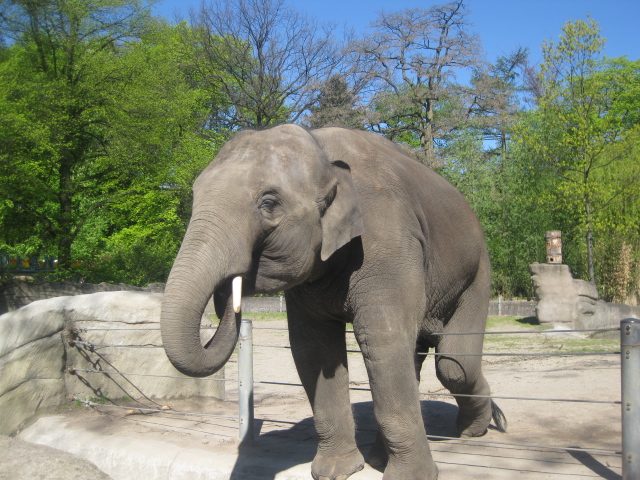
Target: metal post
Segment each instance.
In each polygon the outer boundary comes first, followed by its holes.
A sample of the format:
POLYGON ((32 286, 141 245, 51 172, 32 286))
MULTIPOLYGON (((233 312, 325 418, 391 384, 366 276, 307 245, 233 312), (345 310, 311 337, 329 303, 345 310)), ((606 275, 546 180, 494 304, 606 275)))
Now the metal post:
POLYGON ((623 480, 635 480, 640 479, 640 320, 628 318, 621 321, 621 343, 622 425, 622 462, 623 480))
POLYGON ((239 434, 241 442, 245 442, 252 441, 254 437, 254 402, 253 379, 253 356, 252 333, 252 321, 248 319, 242 319, 241 324, 238 345, 239 350, 238 357, 239 407, 239 421, 240 423, 239 434))

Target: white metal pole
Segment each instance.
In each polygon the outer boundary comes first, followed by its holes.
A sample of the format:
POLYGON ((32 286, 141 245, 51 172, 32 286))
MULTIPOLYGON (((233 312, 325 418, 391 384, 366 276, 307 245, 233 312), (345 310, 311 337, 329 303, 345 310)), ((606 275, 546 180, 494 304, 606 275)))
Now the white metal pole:
POLYGON ((239 406, 239 419, 240 423, 239 434, 241 442, 251 442, 254 438, 254 396, 253 373, 253 356, 252 333, 252 320, 242 318, 241 323, 238 345, 239 350, 238 355, 239 406))

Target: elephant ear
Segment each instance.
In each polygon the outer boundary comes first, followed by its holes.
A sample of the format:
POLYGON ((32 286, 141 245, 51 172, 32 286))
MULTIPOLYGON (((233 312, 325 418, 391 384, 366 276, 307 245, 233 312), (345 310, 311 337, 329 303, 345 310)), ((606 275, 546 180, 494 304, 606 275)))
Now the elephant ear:
POLYGON ((337 250, 354 238, 364 233, 364 228, 358 196, 352 178, 349 166, 344 162, 338 160, 331 163, 334 174, 334 179, 321 207, 322 241, 321 258, 324 262, 337 250))

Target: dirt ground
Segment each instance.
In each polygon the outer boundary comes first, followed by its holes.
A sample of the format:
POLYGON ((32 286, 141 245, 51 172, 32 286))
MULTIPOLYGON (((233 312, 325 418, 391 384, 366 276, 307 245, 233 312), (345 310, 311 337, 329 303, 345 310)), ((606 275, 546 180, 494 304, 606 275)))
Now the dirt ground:
MULTIPOLYGON (((475 446, 474 452, 459 456, 455 453, 460 441, 432 441, 433 456, 439 464, 457 464, 467 475, 458 478, 482 478, 476 469, 473 474, 474 464, 488 470, 505 469, 519 472, 518 478, 562 478, 562 464, 577 462, 583 466, 578 473, 570 473, 566 478, 621 478, 621 461, 619 455, 573 452, 520 447, 516 444, 550 447, 567 447, 615 451, 621 450, 620 405, 496 399, 508 420, 507 434, 492 430, 478 442, 466 442, 475 446), (498 463, 486 459, 495 455, 498 463)), ((620 400, 620 360, 618 355, 600 356, 534 357, 484 356, 483 369, 495 396, 506 397, 616 401, 620 400)), ((278 407, 280 401, 286 399, 286 410, 297 408, 296 413, 306 412, 311 418, 311 412, 301 387, 288 387, 259 382, 298 382, 292 358, 288 350, 257 346, 289 344, 285 322, 255 322, 254 335, 254 374, 256 398, 264 405, 266 415, 268 403, 278 407), (269 331, 265 328, 283 328, 269 331)), ((455 421, 457 410, 455 403, 436 378, 433 359, 428 357, 423 366, 420 389, 427 435, 433 436, 456 437, 455 421)), ((375 430, 370 392, 353 390, 351 396, 359 428, 365 430, 375 430)), ((352 387, 368 388, 368 382, 363 360, 359 353, 350 353, 349 366, 352 387)), ((511 348, 512 353, 536 351, 532 335, 519 336, 518 344, 511 348)), ((373 435, 361 435, 364 452, 373 435)), ((553 346, 562 346, 563 342, 554 333, 553 346)), ((349 346, 356 348, 355 339, 350 335, 349 346)), ((497 472, 493 471, 485 478, 496 478, 497 472)), ((234 367, 227 369, 230 375, 236 371, 234 367)), ((496 349, 486 345, 485 352, 496 349)), ((573 334, 566 334, 567 344, 573 334)))
MULTIPOLYGON (((508 433, 491 429, 486 436, 474 441, 447 440, 436 437, 455 437, 456 406, 435 377, 432 358, 426 360, 423 370, 421 386, 423 414, 428 435, 432 436, 431 447, 440 471, 440 480, 467 479, 578 479, 601 478, 612 480, 621 478, 621 459, 618 453, 621 447, 620 405, 503 399, 496 400, 508 419, 508 433), (588 453, 570 450, 566 447, 596 450, 588 453)), ((254 361, 256 441, 252 446, 238 445, 238 421, 231 419, 180 416, 167 414, 127 415, 123 409, 105 408, 70 411, 62 414, 69 426, 89 426, 107 436, 122 431, 124 425, 142 443, 147 438, 169 438, 176 442, 219 453, 238 456, 229 478, 268 479, 295 477, 277 476, 281 472, 312 460, 316 447, 311 411, 298 379, 289 349, 273 347, 288 345, 286 321, 254 321, 254 361), (255 464, 241 459, 264 458, 264 463, 255 464)), ((552 357, 485 357, 483 369, 495 396, 558 399, 594 400, 614 402, 620 400, 620 361, 617 355, 604 356, 552 357)), ((352 387, 351 398, 358 428, 357 440, 365 456, 375 434, 375 424, 364 365, 360 353, 350 353, 349 364, 352 387)), ((186 398, 168 402, 174 411, 203 412, 234 417, 237 413, 237 382, 227 382, 227 402, 186 398)), ((380 479, 382 475, 368 467, 352 479, 380 479)), ((235 353, 226 368, 227 378, 237 379, 237 359, 235 353)), ((525 341, 512 349, 517 352, 527 351, 525 341)))

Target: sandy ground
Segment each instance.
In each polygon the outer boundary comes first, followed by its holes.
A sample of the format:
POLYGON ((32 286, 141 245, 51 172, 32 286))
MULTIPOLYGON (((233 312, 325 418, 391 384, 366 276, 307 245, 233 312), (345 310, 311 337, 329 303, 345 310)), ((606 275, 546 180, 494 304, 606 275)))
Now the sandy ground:
MULTIPOLYGON (((249 446, 238 443, 238 422, 234 419, 157 414, 126 414, 124 409, 108 408, 62 410, 39 420, 20 435, 24 440, 50 445, 85 457, 114 478, 137 478, 124 454, 105 453, 106 446, 90 454, 78 444, 82 434, 91 434, 112 442, 114 449, 133 450, 130 456, 167 452, 161 456, 173 455, 170 466, 161 467, 148 460, 137 460, 137 466, 146 478, 169 479, 195 478, 274 479, 311 478, 308 463, 313 459, 316 443, 310 408, 299 382, 289 350, 271 346, 289 344, 285 321, 255 322, 254 334, 255 426, 256 441, 249 446), (211 461, 219 471, 214 475, 184 473, 185 466, 178 467, 180 458, 190 458, 184 450, 198 460, 191 463, 211 461), (63 432, 76 431, 76 440, 63 432)), ((509 421, 508 433, 501 433, 493 429, 479 441, 432 439, 431 447, 440 471, 440 480, 467 479, 621 479, 621 455, 606 452, 621 450, 620 405, 499 399, 498 403, 509 421), (566 447, 596 450, 588 453, 566 450, 566 447)), ((485 357, 484 370, 495 396, 620 401, 620 361, 618 355, 577 357, 485 357)), ((455 437, 455 404, 436 379, 431 358, 424 365, 421 385, 423 414, 428 435, 439 437, 455 437)), ((193 398, 168 401, 174 411, 196 412, 237 417, 237 383, 232 381, 227 384, 227 402, 193 398)), ((375 434, 371 397, 369 391, 353 390, 351 396, 358 429, 357 440, 365 456, 375 434)), ((349 367, 353 387, 366 389, 368 380, 360 354, 349 354, 349 367)), ((380 479, 382 474, 368 466, 351 479, 380 479)), ((225 370, 228 378, 237 379, 237 359, 234 354, 225 370)))

